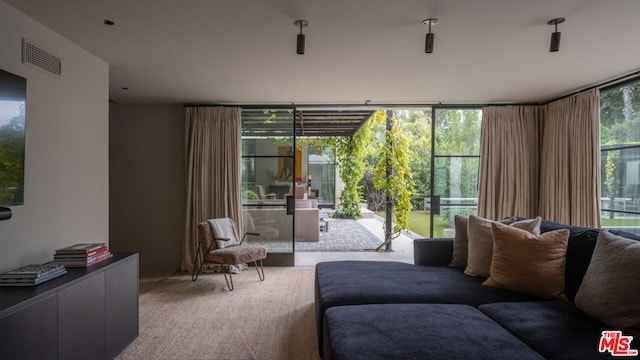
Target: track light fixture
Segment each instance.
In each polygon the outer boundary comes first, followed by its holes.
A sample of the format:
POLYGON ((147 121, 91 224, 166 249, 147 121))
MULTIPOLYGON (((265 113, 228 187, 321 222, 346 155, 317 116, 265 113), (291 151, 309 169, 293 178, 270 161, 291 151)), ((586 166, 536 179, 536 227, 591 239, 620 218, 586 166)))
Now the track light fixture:
POLYGON ((551 39, 549 52, 558 52, 560 44, 561 34, 557 29, 557 25, 564 22, 566 18, 556 18, 547 22, 548 25, 553 25, 555 26, 555 30, 552 34, 551 39))
POLYGON ((436 24, 438 23, 438 19, 434 18, 430 18, 422 21, 422 24, 427 25, 428 25, 428 33, 426 34, 425 49, 425 53, 432 53, 434 48, 434 33, 431 32, 431 26, 436 24))
POLYGON ((296 20, 294 23, 295 26, 300 28, 300 32, 297 36, 297 48, 296 53, 299 54, 304 54, 305 52, 305 36, 302 32, 302 28, 307 26, 308 25, 308 21, 304 20, 296 20))

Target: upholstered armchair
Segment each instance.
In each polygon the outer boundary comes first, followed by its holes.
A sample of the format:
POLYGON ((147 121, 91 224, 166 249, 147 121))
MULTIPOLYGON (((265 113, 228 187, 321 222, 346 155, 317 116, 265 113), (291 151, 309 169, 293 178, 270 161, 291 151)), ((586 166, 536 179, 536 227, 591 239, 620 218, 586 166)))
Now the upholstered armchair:
POLYGON ((223 218, 219 219, 212 219, 198 224, 198 246, 196 250, 196 257, 192 274, 192 281, 196 281, 200 272, 205 264, 214 264, 222 267, 226 283, 231 292, 234 288, 231 271, 229 273, 229 268, 234 265, 238 265, 253 262, 256 268, 260 280, 264 282, 264 272, 262 261, 267 255, 265 247, 254 245, 243 245, 242 243, 247 235, 259 235, 261 234, 248 232, 239 240, 238 231, 232 219, 228 218, 223 218))

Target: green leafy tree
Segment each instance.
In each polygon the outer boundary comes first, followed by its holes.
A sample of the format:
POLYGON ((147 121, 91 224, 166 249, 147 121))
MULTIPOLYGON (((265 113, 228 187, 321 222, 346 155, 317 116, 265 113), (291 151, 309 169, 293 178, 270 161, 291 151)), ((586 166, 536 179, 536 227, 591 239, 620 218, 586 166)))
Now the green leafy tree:
POLYGON ((406 110, 394 111, 394 115, 398 121, 398 125, 409 140, 410 145, 409 154, 409 166, 412 171, 412 179, 414 183, 415 190, 411 196, 411 203, 413 208, 418 209, 423 208, 424 198, 430 195, 431 169, 431 109, 425 110, 406 110))

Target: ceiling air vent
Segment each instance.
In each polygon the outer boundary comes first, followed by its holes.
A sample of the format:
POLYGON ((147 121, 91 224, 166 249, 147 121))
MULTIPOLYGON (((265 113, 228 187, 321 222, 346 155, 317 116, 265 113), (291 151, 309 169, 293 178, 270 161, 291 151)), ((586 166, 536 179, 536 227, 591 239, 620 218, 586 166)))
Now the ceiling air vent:
POLYGON ((23 39, 22 54, 22 61, 23 63, 32 65, 39 69, 43 70, 57 77, 61 77, 62 66, 60 58, 42 49, 41 48, 25 39, 23 39))

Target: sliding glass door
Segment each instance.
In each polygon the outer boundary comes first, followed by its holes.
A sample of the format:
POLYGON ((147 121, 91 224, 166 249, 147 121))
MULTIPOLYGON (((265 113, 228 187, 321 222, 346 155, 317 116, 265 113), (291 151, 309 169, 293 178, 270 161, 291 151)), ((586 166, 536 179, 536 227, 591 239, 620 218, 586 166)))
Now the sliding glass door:
POLYGON ((287 196, 292 195, 297 173, 301 170, 297 161, 300 155, 296 156, 294 109, 290 108, 272 109, 242 109, 242 183, 243 225, 245 231, 255 232, 261 235, 249 235, 245 241, 267 247, 268 255, 264 265, 294 265, 294 207, 293 196, 287 203, 287 196))

